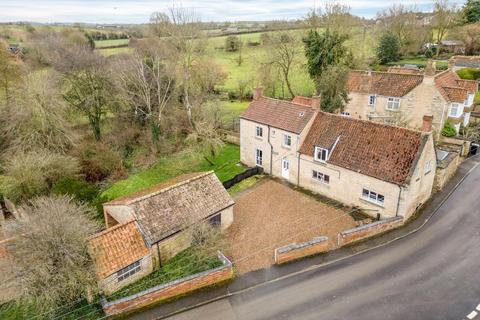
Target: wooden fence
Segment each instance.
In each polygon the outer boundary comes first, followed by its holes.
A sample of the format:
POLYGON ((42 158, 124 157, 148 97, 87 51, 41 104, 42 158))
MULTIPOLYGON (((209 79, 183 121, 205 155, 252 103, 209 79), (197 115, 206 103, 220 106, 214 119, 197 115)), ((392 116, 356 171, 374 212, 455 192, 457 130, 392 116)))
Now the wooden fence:
POLYGON ((222 183, 226 190, 227 189, 231 188, 231 187, 240 182, 248 178, 258 174, 262 174, 263 172, 263 168, 259 167, 254 167, 256 168, 250 168, 239 174, 238 174, 233 178, 222 183))

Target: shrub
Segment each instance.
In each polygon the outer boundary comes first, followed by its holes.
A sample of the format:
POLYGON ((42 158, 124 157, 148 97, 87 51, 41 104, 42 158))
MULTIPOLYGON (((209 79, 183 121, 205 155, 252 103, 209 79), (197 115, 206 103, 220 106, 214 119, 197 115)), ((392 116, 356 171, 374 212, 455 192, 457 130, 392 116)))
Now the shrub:
POLYGON ((225 41, 225 50, 228 52, 235 52, 239 50, 242 44, 240 39, 239 38, 239 37, 231 35, 232 36, 228 36, 225 41))
POLYGON ((458 74, 460 78, 468 80, 475 80, 480 79, 480 70, 476 69, 472 69, 464 68, 466 69, 461 69, 457 71, 457 75, 458 74))
POLYGON ((73 197, 77 200, 86 203, 94 204, 93 203, 99 193, 99 189, 95 186, 83 180, 71 177, 64 177, 55 183, 52 189, 52 193, 56 195, 69 195, 73 197))
POLYGON ((124 169, 122 162, 122 159, 119 153, 111 149, 106 145, 102 143, 84 143, 74 152, 80 162, 81 172, 85 177, 86 181, 93 182, 101 181, 109 177, 114 174, 123 175, 124 169))
POLYGON ((452 124, 448 122, 446 122, 442 131, 442 135, 446 137, 455 137, 457 134, 456 130, 452 124))

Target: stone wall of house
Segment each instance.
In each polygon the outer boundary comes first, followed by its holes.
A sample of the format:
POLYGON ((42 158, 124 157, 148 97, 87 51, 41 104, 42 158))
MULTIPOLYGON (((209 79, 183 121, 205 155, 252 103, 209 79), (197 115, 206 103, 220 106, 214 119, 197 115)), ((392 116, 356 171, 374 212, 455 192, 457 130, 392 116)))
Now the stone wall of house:
POLYGON ((222 254, 219 254, 219 258, 224 262, 223 266, 180 279, 154 287, 134 295, 111 302, 102 301, 102 305, 104 310, 107 315, 117 315, 121 314, 125 315, 138 309, 144 308, 174 297, 180 296, 204 287, 211 286, 228 280, 233 277, 233 270, 231 262, 222 254))
POLYGON ((263 162, 262 166, 266 173, 270 173, 270 168, 271 146, 268 142, 268 126, 259 124, 245 119, 240 119, 240 161, 244 164, 249 167, 256 167, 256 149, 259 149, 263 151, 263 162), (263 129, 263 137, 261 138, 256 137, 256 129, 257 125, 263 129))
POLYGON ((328 237, 322 236, 320 237, 316 237, 309 241, 301 243, 295 243, 282 247, 275 249, 275 264, 281 264, 285 263, 309 256, 317 254, 328 251, 329 247, 328 242, 328 237))
POLYGON ((370 224, 365 225, 348 230, 342 232, 338 234, 338 246, 340 247, 353 242, 377 235, 384 232, 398 227, 402 225, 405 220, 401 217, 394 217, 374 222, 370 224))
POLYGON ((397 212, 399 189, 397 185, 390 183, 368 176, 336 166, 315 161, 312 156, 301 155, 300 166, 300 175, 299 186, 325 196, 336 200, 350 206, 356 206, 366 210, 364 212, 375 218, 379 212, 382 218, 391 217, 395 216, 397 212), (362 189, 365 188, 379 193, 385 196, 385 202, 383 206, 362 199, 362 189), (314 179, 311 174, 313 170, 329 175, 330 179, 329 184, 325 184, 314 179))
POLYGON ((233 210, 233 206, 232 206, 228 208, 227 208, 221 212, 221 229, 224 230, 231 226, 231 223, 232 225, 234 219, 233 210))
POLYGON ((456 172, 460 163, 461 163, 460 158, 458 153, 454 152, 450 152, 448 162, 444 163, 444 165, 438 166, 435 176, 434 189, 436 191, 442 190, 444 187, 453 176, 456 172))
POLYGON ((125 287, 134 282, 135 282, 153 272, 152 256, 149 254, 141 259, 141 264, 140 262, 141 267, 140 271, 125 279, 121 281, 117 281, 117 274, 116 272, 103 279, 98 282, 99 288, 107 295, 119 290, 124 287, 125 287))
POLYGON ((428 135, 428 140, 425 144, 422 153, 417 162, 408 187, 403 189, 401 197, 405 200, 399 210, 399 215, 403 216, 406 220, 411 217, 413 213, 428 201, 432 193, 436 169, 436 154, 432 135, 428 135), (427 169, 427 163, 430 162, 431 168, 430 172, 427 169))
POLYGON ((408 127, 418 129, 422 127, 424 115, 433 115, 433 126, 435 131, 439 132, 443 128, 443 124, 446 120, 449 105, 442 96, 435 86, 433 77, 426 76, 421 84, 401 98, 399 113, 386 110, 388 96, 377 96, 375 106, 368 106, 369 94, 351 92, 349 95, 350 100, 345 109, 352 117, 360 119, 368 120, 370 114, 375 116, 372 120, 383 122, 385 118, 391 117, 408 122, 408 127))

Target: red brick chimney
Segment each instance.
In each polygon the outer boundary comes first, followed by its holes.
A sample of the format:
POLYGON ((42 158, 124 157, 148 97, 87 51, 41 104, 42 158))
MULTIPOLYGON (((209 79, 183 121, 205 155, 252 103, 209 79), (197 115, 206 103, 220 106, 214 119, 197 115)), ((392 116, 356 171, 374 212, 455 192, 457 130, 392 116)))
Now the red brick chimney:
POLYGON ((261 87, 256 87, 255 89, 254 87, 253 94, 253 100, 259 100, 263 95, 263 88, 261 87))
POLYGON ((423 116, 423 120, 422 131, 425 132, 431 132, 432 130, 432 128, 433 116, 425 115, 423 116))
POLYGON ((311 104, 312 108, 316 109, 320 109, 321 101, 321 97, 319 96, 312 96, 312 102, 311 104))

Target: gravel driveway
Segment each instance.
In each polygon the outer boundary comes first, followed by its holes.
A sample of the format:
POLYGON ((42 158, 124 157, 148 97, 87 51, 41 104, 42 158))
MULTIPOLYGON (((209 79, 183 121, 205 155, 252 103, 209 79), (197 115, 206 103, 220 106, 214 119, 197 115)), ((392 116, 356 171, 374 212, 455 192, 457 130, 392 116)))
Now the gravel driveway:
POLYGON ((328 236, 332 250, 336 246, 337 234, 342 231, 356 226, 353 218, 347 213, 348 209, 338 209, 320 202, 314 198, 271 179, 266 178, 250 189, 240 195, 235 199, 236 203, 234 210, 234 221, 227 233, 230 244, 230 249, 228 253, 240 274, 259 269, 268 267, 274 263, 274 249, 295 242, 303 242, 317 236, 328 236))

